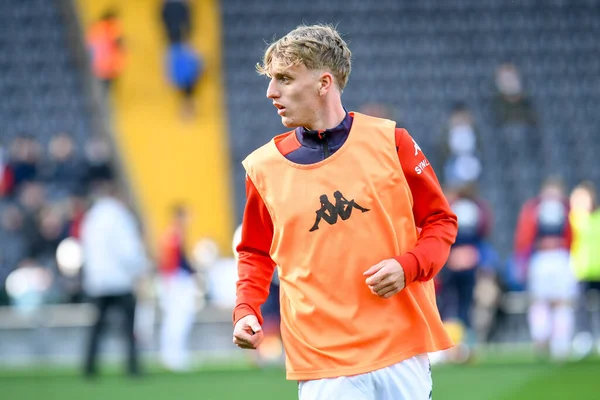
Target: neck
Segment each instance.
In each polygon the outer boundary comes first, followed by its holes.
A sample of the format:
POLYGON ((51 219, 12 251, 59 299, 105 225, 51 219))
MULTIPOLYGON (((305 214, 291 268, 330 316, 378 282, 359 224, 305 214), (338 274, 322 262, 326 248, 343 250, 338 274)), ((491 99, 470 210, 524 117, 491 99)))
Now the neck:
POLYGON ((342 122, 346 115, 346 111, 345 111, 341 102, 338 97, 336 102, 330 105, 326 104, 320 111, 316 121, 311 126, 304 127, 311 130, 325 130, 334 128, 342 122))

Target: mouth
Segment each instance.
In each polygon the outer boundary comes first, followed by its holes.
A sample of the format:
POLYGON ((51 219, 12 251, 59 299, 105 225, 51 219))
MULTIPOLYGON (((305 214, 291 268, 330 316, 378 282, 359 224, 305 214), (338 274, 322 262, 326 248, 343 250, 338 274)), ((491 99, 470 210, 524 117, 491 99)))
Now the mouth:
POLYGON ((280 104, 276 103, 273 103, 273 104, 277 109, 278 114, 281 115, 285 112, 285 107, 280 104))

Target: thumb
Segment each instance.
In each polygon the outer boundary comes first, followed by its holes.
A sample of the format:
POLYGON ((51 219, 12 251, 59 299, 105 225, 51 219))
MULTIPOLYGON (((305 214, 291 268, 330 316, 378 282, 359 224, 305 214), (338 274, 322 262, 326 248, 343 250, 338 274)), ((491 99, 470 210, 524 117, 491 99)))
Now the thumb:
POLYGON ((257 333, 261 331, 262 329, 261 325, 257 322, 259 321, 251 321, 249 324, 250 327, 254 333, 257 333))
POLYGON ((381 262, 369 268, 369 269, 362 274, 365 276, 370 276, 374 274, 380 270, 382 266, 382 264, 381 262))

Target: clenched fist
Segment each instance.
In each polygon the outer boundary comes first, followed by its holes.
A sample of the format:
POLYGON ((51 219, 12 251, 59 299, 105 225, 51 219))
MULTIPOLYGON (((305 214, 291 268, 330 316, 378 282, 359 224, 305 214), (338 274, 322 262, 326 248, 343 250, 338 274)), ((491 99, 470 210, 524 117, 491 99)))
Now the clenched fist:
POLYGON ((387 259, 373 266, 362 274, 369 277, 365 281, 372 293, 373 293, 382 298, 389 298, 402 290, 405 286, 405 278, 404 271, 400 263, 394 259, 387 259))
POLYGON ((262 341, 264 336, 262 329, 255 315, 247 315, 239 320, 234 326, 233 337, 233 343, 243 349, 257 349, 262 341))

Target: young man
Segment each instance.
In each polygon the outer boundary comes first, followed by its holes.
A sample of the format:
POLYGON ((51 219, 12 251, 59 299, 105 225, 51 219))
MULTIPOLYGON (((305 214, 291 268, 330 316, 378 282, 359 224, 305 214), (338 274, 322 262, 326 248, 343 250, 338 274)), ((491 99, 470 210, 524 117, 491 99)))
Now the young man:
POLYGON ((85 368, 84 373, 87 378, 94 378, 98 375, 97 364, 100 342, 107 331, 105 326, 108 320, 108 313, 112 308, 119 309, 124 317, 122 331, 127 343, 127 373, 134 378, 140 375, 138 348, 134 326, 135 322, 136 301, 135 290, 139 281, 147 271, 148 265, 147 253, 137 221, 122 199, 115 181, 96 182, 93 193, 94 203, 83 219, 80 237, 84 256, 83 283, 84 292, 90 297, 97 309, 95 320, 89 331, 89 339, 85 356, 85 368))
POLYGON ((163 316, 160 337, 161 361, 166 368, 175 372, 182 372, 189 370, 189 356, 187 346, 188 337, 193 326, 195 311, 196 284, 195 271, 186 253, 185 245, 187 230, 190 220, 190 214, 188 208, 182 204, 177 204, 171 209, 171 224, 160 243, 159 277, 160 286, 159 295, 163 316))
POLYGON ((445 321, 458 320, 464 330, 464 335, 460 345, 451 352, 453 361, 458 362, 468 362, 473 355, 472 348, 476 341, 476 334, 472 322, 472 315, 475 304, 475 288, 479 280, 491 278, 490 268, 494 260, 493 252, 487 240, 491 230, 492 215, 487 205, 480 197, 474 184, 464 184, 460 186, 447 188, 446 197, 459 222, 459 228, 455 242, 451 249, 445 268, 437 277, 440 303, 438 302, 442 317, 445 321))
POLYGON ((515 254, 522 277, 526 277, 527 289, 531 300, 528 316, 531 336, 537 351, 544 357, 547 349, 554 360, 562 361, 570 356, 570 347, 575 321, 575 306, 578 294, 577 280, 570 266, 570 251, 572 239, 572 229, 569 219, 569 204, 563 183, 555 178, 548 178, 542 186, 540 194, 524 204, 519 215, 515 235, 515 254))
POLYGON ((329 26, 300 26, 268 47, 258 71, 270 78, 267 93, 286 127, 297 129, 278 136, 251 154, 243 163, 247 173, 247 200, 239 252, 237 298, 234 314, 234 343, 242 348, 257 349, 263 337, 260 307, 268 296, 268 289, 276 264, 280 280, 281 332, 286 354, 287 379, 299 381, 299 399, 426 399, 431 397, 432 386, 427 353, 448 348, 453 345, 442 324, 436 306, 432 279, 444 265, 457 232, 457 224, 431 167, 417 144, 404 129, 397 129, 394 122, 345 111, 340 98, 351 69, 351 52, 337 32, 329 26))

